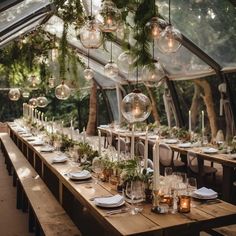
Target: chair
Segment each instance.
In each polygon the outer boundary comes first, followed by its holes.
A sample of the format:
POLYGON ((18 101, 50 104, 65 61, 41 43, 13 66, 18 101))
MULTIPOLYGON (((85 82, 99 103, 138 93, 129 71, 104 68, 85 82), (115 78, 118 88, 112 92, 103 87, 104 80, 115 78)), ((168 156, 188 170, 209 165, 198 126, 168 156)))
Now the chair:
POLYGON ((159 146, 159 150, 160 156, 159 154, 160 166, 160 170, 161 174, 164 174, 164 168, 167 167, 172 167, 173 171, 184 171, 185 169, 185 163, 182 161, 178 159, 178 153, 173 151, 170 147, 169 145, 162 143, 159 146))
MULTIPOLYGON (((143 142, 139 141, 136 146, 137 151, 137 155, 143 159, 144 157, 144 146, 143 142)), ((148 159, 147 163, 147 167, 151 168, 152 170, 153 168, 153 163, 151 159, 148 159)))
POLYGON ((189 151, 187 154, 187 156, 188 170, 189 174, 195 175, 199 180, 201 186, 204 183, 201 183, 204 176, 209 176, 209 175, 213 177, 213 181, 214 180, 216 179, 216 175, 217 169, 212 166, 210 166, 204 165, 204 161, 203 160, 203 165, 201 173, 200 174, 199 166, 199 162, 198 155, 196 153, 189 151), (202 179, 199 179, 200 178, 202 179))

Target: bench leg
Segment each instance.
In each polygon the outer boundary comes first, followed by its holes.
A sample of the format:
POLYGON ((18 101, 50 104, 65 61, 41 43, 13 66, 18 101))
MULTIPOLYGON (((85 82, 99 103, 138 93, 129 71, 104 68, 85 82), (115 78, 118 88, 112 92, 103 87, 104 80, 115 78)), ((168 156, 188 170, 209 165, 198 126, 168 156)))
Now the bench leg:
POLYGON ((17 191, 16 206, 17 209, 21 209, 22 207, 22 188, 19 180, 17 179, 16 185, 17 191))
POLYGON ((13 171, 13 186, 16 187, 17 177, 16 173, 17 172, 13 171))
POLYGON ((27 212, 28 210, 28 200, 25 193, 24 192, 23 190, 22 193, 22 210, 23 212, 27 212))
POLYGON ((42 236, 41 233, 41 229, 38 221, 36 218, 35 227, 35 236, 42 236))
POLYGON ((34 232, 35 228, 35 218, 34 213, 31 206, 29 206, 29 210, 28 215, 29 213, 28 218, 28 222, 29 232, 32 232, 30 233, 34 232))

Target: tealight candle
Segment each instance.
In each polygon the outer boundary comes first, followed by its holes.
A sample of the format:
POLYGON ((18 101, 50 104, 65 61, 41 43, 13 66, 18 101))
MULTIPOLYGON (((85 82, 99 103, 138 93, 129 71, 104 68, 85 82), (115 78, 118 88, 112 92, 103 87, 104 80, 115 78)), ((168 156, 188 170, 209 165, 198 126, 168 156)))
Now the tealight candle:
POLYGON ((179 198, 179 212, 183 213, 187 213, 190 212, 191 198, 190 196, 185 195, 181 195, 179 198))

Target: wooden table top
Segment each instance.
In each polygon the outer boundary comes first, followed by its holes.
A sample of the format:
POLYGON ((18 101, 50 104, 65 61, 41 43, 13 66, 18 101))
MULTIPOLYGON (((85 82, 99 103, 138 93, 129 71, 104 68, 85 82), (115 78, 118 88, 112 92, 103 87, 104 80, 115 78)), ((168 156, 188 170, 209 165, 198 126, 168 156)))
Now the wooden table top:
MULTIPOLYGON (((31 145, 10 127, 14 134, 30 148, 35 151, 42 161, 74 195, 96 218, 100 222, 106 227, 115 235, 130 235, 152 233, 157 233, 154 235, 162 235, 168 232, 175 234, 178 232, 197 232, 209 228, 222 226, 236 223, 236 206, 223 201, 219 201, 213 204, 209 203, 197 202, 195 207, 191 208, 191 213, 161 214, 156 214, 151 212, 151 205, 144 203, 144 211, 133 216, 131 216, 128 212, 109 216, 106 214, 107 210, 97 207, 90 199, 96 196, 104 196, 117 193, 113 189, 113 187, 108 183, 101 183, 97 184, 93 183, 89 183, 79 184, 69 179, 65 174, 72 170, 72 167, 69 160, 65 163, 52 164, 52 160, 56 153, 44 153, 40 152, 40 147, 31 145)), ((130 205, 127 202, 126 205, 130 205)))

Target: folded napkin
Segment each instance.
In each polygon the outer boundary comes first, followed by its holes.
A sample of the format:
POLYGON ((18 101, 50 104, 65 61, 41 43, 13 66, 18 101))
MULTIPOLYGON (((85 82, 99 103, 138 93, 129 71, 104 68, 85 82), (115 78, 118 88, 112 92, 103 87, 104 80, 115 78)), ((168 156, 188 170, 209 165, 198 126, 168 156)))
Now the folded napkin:
POLYGON ((183 147, 184 148, 191 147, 191 143, 189 142, 185 142, 187 143, 182 143, 178 144, 178 147, 183 147))
POLYGON ((52 159, 53 164, 54 163, 58 163, 66 161, 68 158, 67 156, 61 155, 62 156, 57 156, 52 159))
POLYGON ((207 187, 203 187, 199 189, 198 188, 195 192, 194 190, 194 195, 195 195, 200 198, 200 197, 205 198, 216 198, 218 196, 217 192, 214 191, 214 190, 206 188, 207 187))
POLYGON ((51 146, 43 146, 45 147, 41 147, 40 151, 43 152, 53 152, 54 150, 55 149, 51 146))
POLYGON ((25 137, 32 137, 32 134, 30 133, 24 133, 20 136, 25 137))
POLYGON ((202 151, 206 153, 214 153, 218 152, 218 149, 217 149, 210 147, 205 147, 207 148, 203 148, 202 151))
POLYGON ((122 204, 122 203, 124 200, 123 196, 122 196, 118 194, 115 195, 111 197, 107 197, 103 198, 104 197, 99 198, 95 198, 94 202, 96 205, 107 206, 116 205, 114 206, 121 204, 122 204))
POLYGON ((91 173, 89 171, 85 170, 77 172, 71 172, 68 174, 70 178, 78 179, 82 179, 87 178, 91 176, 91 173))
POLYGON ((33 141, 28 142, 32 145, 35 146, 40 146, 44 144, 44 142, 42 140, 38 139, 37 139, 33 141))

